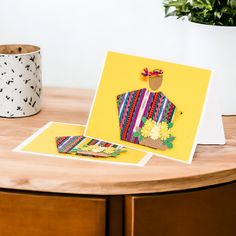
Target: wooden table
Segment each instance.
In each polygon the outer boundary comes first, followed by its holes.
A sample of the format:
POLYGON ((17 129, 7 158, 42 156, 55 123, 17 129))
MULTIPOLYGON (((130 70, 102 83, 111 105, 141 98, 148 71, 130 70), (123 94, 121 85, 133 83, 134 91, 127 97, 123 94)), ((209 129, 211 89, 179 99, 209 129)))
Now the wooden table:
POLYGON ((235 221, 236 217, 236 117, 232 116, 224 117, 224 124, 227 142, 224 146, 211 145, 207 146, 198 146, 192 164, 184 164, 154 156, 145 167, 119 166, 74 160, 50 158, 11 152, 13 148, 49 121, 56 121, 85 124, 87 119, 94 92, 90 90, 51 88, 44 88, 44 95, 43 108, 40 113, 32 117, 13 119, 0 119, 0 235, 6 236, 11 235, 71 235, 100 235, 119 235, 134 236, 145 235, 149 236, 196 235, 236 235, 235 221))

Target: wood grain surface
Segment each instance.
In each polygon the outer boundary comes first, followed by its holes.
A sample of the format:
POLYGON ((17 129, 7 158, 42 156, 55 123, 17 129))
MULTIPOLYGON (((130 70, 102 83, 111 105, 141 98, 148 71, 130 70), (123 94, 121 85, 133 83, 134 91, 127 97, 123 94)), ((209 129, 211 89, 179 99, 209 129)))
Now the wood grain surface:
POLYGON ((223 183, 236 180, 236 117, 232 116, 224 117, 224 124, 227 141, 226 145, 222 146, 212 145, 198 146, 193 161, 191 165, 181 163, 165 159, 155 156, 149 161, 145 167, 120 166, 107 164, 94 163, 76 160, 60 159, 13 152, 11 150, 49 121, 69 122, 74 123, 86 124, 94 93, 94 91, 77 89, 51 88, 44 88, 43 95, 43 108, 41 112, 35 116, 24 118, 16 118, 12 119, 0 118, 0 188, 29 190, 64 193, 107 195, 125 194, 153 193, 196 188, 223 183))
POLYGON ((64 235, 72 236, 105 236, 106 218, 106 198, 81 197, 76 195, 62 196, 59 194, 46 194, 24 193, 4 192, 0 191, 0 236, 66 236, 64 235))
POLYGON ((235 202, 236 196, 236 181, 230 183, 218 185, 213 187, 201 188, 196 190, 165 193, 138 195, 131 195, 125 196, 125 236, 141 236, 145 235, 150 236, 231 236, 236 235, 236 227, 235 223, 236 215, 236 206, 235 202))

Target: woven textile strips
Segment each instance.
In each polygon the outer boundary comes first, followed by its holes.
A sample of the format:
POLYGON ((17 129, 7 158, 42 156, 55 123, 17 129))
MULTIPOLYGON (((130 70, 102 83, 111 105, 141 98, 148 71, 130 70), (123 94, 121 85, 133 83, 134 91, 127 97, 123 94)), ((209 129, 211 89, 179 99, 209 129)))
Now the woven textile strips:
POLYGON ((117 102, 119 117, 120 131, 120 135, 121 139, 129 142, 138 143, 138 139, 133 136, 133 132, 135 132, 137 128, 141 128, 143 124, 142 117, 150 118, 157 122, 165 121, 168 123, 173 120, 176 109, 175 105, 169 100, 167 98, 162 92, 150 92, 148 89, 144 88, 142 89, 125 93, 117 96, 117 102))
POLYGON ((56 142, 58 150, 61 153, 71 153, 74 148, 77 148, 82 147, 85 145, 97 145, 105 147, 111 147, 109 146, 116 148, 121 148, 121 146, 120 146, 106 142, 94 139, 88 138, 84 136, 65 136, 61 137, 56 137, 56 142))

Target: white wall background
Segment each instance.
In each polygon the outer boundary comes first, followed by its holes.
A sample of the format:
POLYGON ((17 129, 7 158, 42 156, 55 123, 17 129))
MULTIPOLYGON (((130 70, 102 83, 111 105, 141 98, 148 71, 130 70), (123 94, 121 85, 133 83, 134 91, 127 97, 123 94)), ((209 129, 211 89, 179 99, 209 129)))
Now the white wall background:
POLYGON ((186 30, 184 26, 181 22, 174 19, 165 19, 161 0, 66 0, 43 0, 39 1, 25 0, 0 0, 1 13, 0 16, 0 44, 17 43, 35 44, 42 48, 43 62, 43 84, 49 86, 60 86, 90 88, 95 88, 101 72, 106 52, 110 50, 147 57, 167 60, 182 63, 185 61, 186 30))

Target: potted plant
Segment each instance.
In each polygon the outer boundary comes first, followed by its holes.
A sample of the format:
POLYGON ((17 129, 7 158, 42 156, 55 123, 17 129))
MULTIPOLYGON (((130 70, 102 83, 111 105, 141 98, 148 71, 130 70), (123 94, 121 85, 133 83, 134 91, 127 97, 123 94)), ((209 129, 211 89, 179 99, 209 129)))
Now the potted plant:
POLYGON ((215 89, 218 93, 219 100, 221 105, 222 113, 226 115, 236 115, 236 72, 235 68, 236 64, 236 48, 235 44, 236 40, 236 0, 164 0, 163 2, 166 17, 174 16, 178 19, 181 18, 188 19, 188 45, 186 45, 188 60, 190 64, 212 69, 214 71, 215 89))

